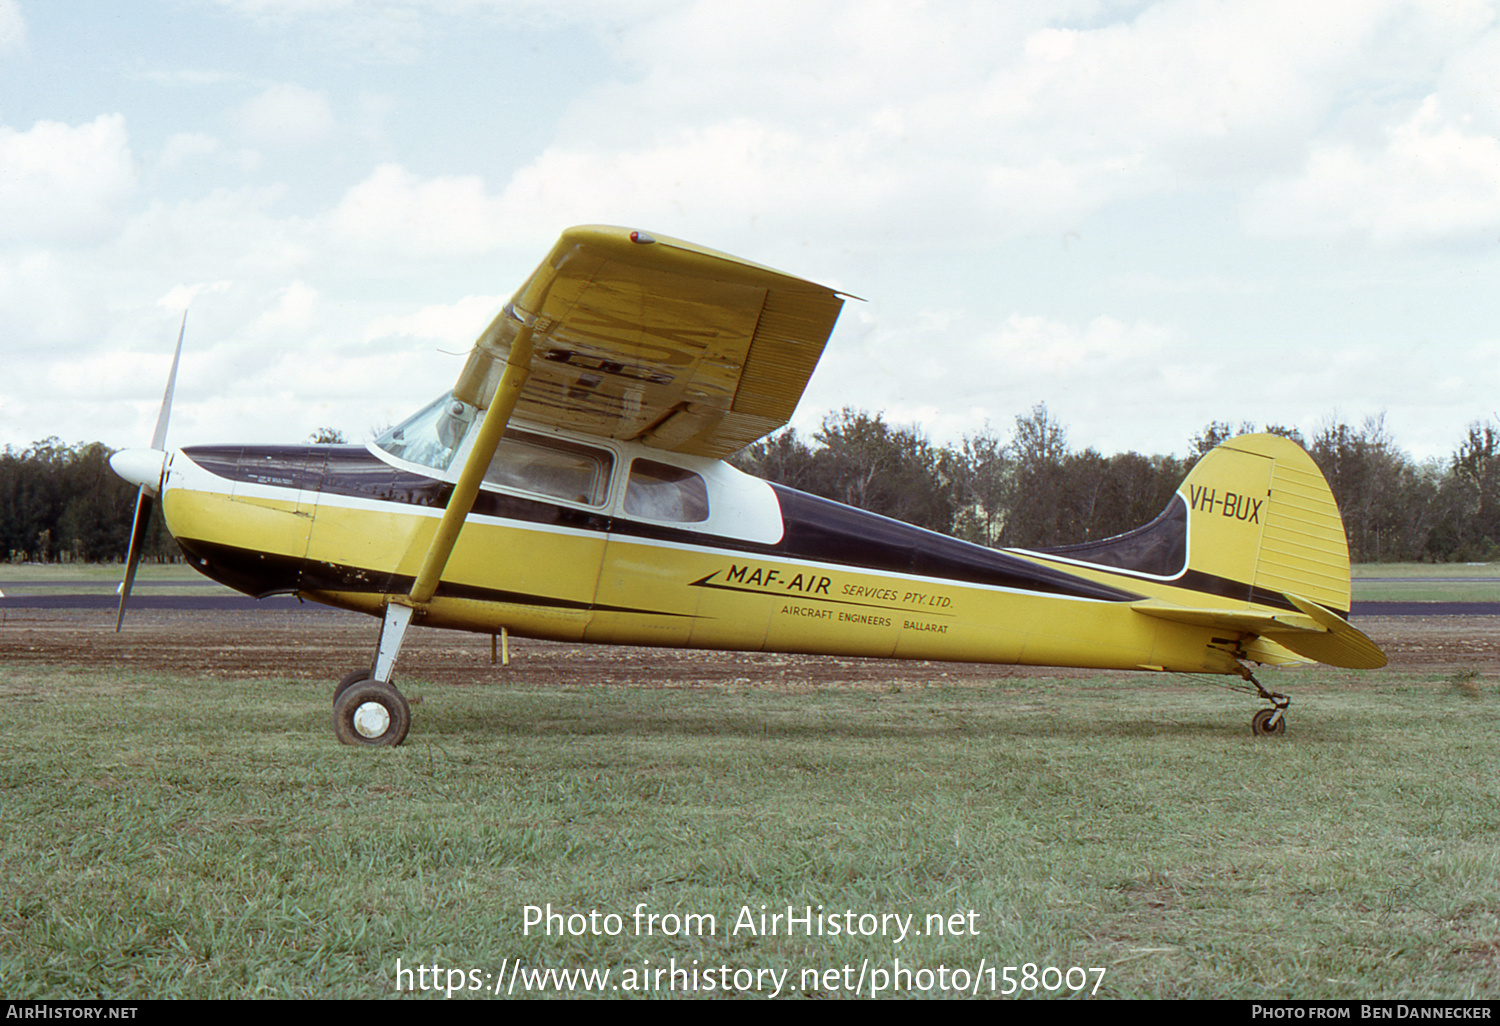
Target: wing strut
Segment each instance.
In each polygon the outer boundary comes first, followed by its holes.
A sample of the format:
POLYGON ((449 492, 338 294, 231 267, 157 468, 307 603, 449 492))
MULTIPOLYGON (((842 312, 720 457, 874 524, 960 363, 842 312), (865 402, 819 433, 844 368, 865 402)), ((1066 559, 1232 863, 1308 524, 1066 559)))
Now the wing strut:
POLYGON ((467 517, 477 497, 480 485, 504 433, 530 372, 535 322, 523 324, 511 344, 504 371, 438 527, 433 537, 409 595, 391 597, 379 639, 372 677, 388 682, 413 614, 431 601, 467 517))
POLYGON ((461 529, 477 497, 480 485, 501 439, 529 373, 532 353, 533 323, 521 327, 511 345, 503 375, 480 427, 473 446, 456 483, 455 488, 409 595, 410 602, 418 606, 425 605, 433 596, 461 529))

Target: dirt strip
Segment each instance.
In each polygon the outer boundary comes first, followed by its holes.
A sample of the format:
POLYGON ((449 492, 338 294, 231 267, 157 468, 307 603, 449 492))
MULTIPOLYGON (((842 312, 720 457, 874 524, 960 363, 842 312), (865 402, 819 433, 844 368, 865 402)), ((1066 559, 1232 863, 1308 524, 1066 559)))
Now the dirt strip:
MULTIPOLYGON (((112 612, 95 610, 10 609, 0 621, 0 663, 138 668, 217 679, 284 678, 333 681, 370 660, 379 624, 372 618, 345 612, 199 612, 172 610, 132 610, 123 632, 114 634, 112 612)), ((415 629, 408 638, 397 676, 457 684, 484 684, 502 673, 516 683, 563 687, 581 681, 665 687, 721 687, 735 683, 796 689, 840 684, 985 683, 1009 677, 1088 675, 1092 672, 985 665, 587 645, 510 639, 511 666, 491 665, 491 639, 487 636, 415 629)), ((1492 617, 1366 617, 1356 621, 1388 654, 1393 669, 1426 669, 1500 677, 1500 621, 1492 617)))

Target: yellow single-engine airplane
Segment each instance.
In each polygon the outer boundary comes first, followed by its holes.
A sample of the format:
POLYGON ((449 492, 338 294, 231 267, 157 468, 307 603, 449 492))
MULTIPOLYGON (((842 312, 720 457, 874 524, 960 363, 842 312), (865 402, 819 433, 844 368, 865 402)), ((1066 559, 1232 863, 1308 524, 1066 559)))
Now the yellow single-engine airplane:
POLYGON ((619 228, 571 228, 476 343, 453 390, 366 446, 200 446, 164 451, 170 380, 152 448, 117 453, 112 466, 141 490, 119 613, 123 616, 153 499, 160 497, 167 526, 198 571, 252 596, 291 594, 382 618, 373 664, 347 675, 334 694, 335 733, 345 744, 401 744, 411 722, 408 704, 390 680, 410 625, 583 642, 1236 675, 1272 704, 1253 717, 1255 734, 1282 733, 1288 698, 1264 690, 1247 665, 1317 661, 1355 669, 1384 666, 1381 650, 1347 621, 1351 591, 1346 539, 1336 504, 1316 465, 1298 445, 1277 436, 1249 435, 1224 443, 1200 460, 1162 515, 1140 529, 1106 540, 1047 551, 1002 551, 969 544, 747 476, 723 459, 789 421, 841 310, 841 293, 682 241, 619 228))

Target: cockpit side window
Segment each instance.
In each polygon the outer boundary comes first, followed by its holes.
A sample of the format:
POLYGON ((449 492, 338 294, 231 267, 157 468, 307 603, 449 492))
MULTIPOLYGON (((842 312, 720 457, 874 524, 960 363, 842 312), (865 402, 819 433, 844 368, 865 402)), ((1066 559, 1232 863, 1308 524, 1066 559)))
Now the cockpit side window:
POLYGON ((559 439, 508 431, 499 445, 484 478, 485 484, 532 493, 568 502, 597 506, 604 503, 613 463, 612 453, 559 439))
MULTIPOLYGON (((506 431, 485 474, 484 484, 531 493, 572 503, 600 506, 605 502, 614 460, 612 453, 560 439, 516 431, 506 431)), ((477 408, 447 393, 403 422, 385 432, 374 443, 376 447, 396 458, 446 472, 479 413, 477 408)))
POLYGON ((382 434, 373 444, 394 457, 441 471, 448 468, 476 413, 476 408, 453 398, 448 392, 411 417, 382 434))
POLYGON ((625 513, 655 520, 682 523, 693 523, 707 520, 709 513, 709 504, 706 486, 701 476, 688 470, 646 459, 632 461, 624 504, 625 513))

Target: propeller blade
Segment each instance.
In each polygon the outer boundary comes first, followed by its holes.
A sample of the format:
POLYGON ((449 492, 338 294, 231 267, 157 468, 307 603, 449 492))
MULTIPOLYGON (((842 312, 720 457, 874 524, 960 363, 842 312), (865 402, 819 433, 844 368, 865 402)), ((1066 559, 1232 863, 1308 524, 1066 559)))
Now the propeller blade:
MULTIPOLYGON (((165 474, 165 441, 182 349, 187 313, 185 309, 181 324, 162 404, 153 436, 151 448, 153 456, 161 457, 160 471, 156 476, 155 487, 143 477, 143 473, 121 453, 122 464, 116 465, 114 457, 110 461, 117 473, 139 485, 124 578, 119 588, 119 601, 115 633, 120 632, 126 608, 144 545, 156 496, 165 474)), ((145 455, 136 450, 127 450, 137 457, 145 455)))
POLYGON ((181 354, 187 313, 185 309, 182 321, 166 388, 157 424, 153 436, 151 448, 159 450, 164 449, 164 445, 181 354))
POLYGON ((120 586, 117 619, 115 631, 119 633, 143 548, 154 504, 154 497, 144 484, 139 489, 133 522, 124 578, 120 586))

